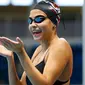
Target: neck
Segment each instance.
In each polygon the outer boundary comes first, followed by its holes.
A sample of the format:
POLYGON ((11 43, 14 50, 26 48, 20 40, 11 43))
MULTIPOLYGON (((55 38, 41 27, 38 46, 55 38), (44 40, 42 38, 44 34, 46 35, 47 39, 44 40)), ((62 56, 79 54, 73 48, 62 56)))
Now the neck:
POLYGON ((44 40, 40 42, 40 43, 42 47, 43 52, 44 51, 50 47, 51 45, 52 43, 53 45, 53 41, 54 43, 57 38, 58 40, 58 36, 55 35, 55 36, 48 39, 49 40, 44 40))

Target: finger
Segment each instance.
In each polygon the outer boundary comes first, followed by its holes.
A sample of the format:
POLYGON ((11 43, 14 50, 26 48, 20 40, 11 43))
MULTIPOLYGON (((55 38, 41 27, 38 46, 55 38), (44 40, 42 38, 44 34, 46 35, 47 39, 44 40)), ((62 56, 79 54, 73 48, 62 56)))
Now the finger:
POLYGON ((7 49, 9 50, 13 50, 11 49, 12 47, 12 45, 8 43, 10 42, 6 42, 8 41, 2 39, 1 41, 3 46, 7 49))
POLYGON ((0 41, 1 41, 3 46, 5 47, 9 50, 15 51, 13 50, 15 50, 17 45, 19 45, 19 42, 17 42, 18 44, 10 42, 7 38, 2 37, 1 39, 0 37, 0 41))
POLYGON ((12 43, 8 42, 10 41, 4 40, 4 42, 7 46, 5 47, 9 50, 15 51, 14 50, 16 49, 16 45, 18 44, 12 43))
POLYGON ((17 41, 17 43, 8 42, 10 41, 8 40, 4 40, 4 43, 8 45, 8 49, 13 51, 14 50, 21 46, 23 45, 17 41))
POLYGON ((9 46, 11 48, 15 48, 16 46, 17 44, 18 46, 19 42, 17 42, 5 37, 2 37, 3 42, 9 46))
POLYGON ((18 44, 19 43, 6 37, 1 37, 1 39, 2 39, 14 44, 18 44))
POLYGON ((7 43, 3 40, 1 40, 3 46, 7 48, 9 47, 8 43, 7 43))
POLYGON ((17 41, 21 44, 23 45, 23 41, 18 37, 17 36, 16 41, 17 41))

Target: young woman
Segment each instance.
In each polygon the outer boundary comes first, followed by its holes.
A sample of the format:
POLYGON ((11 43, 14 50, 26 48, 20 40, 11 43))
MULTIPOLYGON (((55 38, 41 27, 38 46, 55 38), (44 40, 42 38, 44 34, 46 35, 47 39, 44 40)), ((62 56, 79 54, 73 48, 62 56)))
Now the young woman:
POLYGON ((31 85, 70 85, 70 79, 72 74, 73 62, 73 57, 71 48, 68 42, 63 38, 59 38, 57 34, 57 30, 60 20, 60 9, 55 3, 47 1, 42 1, 38 3, 37 3, 35 7, 33 7, 31 11, 28 19, 29 27, 28 27, 34 39, 35 40, 39 42, 40 44, 36 49, 33 55, 31 61, 30 59, 26 52, 24 48, 24 45, 22 41, 18 36, 16 39, 16 41, 11 40, 5 37, 0 37, 0 43, 1 41, 0 50, 0 54, 6 57, 8 62, 8 66, 9 80, 9 84, 12 85, 30 85, 31 82, 31 85), (23 74, 22 75, 21 79, 18 78, 16 71, 14 60, 13 52, 15 52, 17 54, 21 64, 24 70, 23 74))

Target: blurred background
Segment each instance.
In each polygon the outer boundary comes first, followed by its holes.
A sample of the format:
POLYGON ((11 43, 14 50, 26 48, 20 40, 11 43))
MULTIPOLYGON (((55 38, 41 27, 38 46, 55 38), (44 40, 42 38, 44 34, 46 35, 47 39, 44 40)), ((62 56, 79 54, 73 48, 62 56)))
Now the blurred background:
MULTIPOLYGON (((82 9, 84 1, 84 0, 53 0, 55 2, 60 6, 61 10, 61 21, 58 29, 58 33, 59 37, 64 37, 70 44, 72 48, 73 54, 73 74, 71 78, 71 85, 82 85, 82 9)), ((0 0, 0 36, 5 36, 14 40, 17 36, 21 38, 23 41, 25 45, 26 50, 30 57, 30 59, 34 51, 39 44, 35 41, 33 39, 28 29, 28 24, 27 19, 28 21, 29 12, 32 6, 33 5, 41 0, 0 0)), ((2 56, 0 56, 0 85, 4 85, 9 84, 8 79, 8 68, 6 59, 2 56)), ((23 68, 21 66, 16 54, 14 52, 15 57, 15 61, 18 75, 19 75, 20 78, 23 71, 23 68)))

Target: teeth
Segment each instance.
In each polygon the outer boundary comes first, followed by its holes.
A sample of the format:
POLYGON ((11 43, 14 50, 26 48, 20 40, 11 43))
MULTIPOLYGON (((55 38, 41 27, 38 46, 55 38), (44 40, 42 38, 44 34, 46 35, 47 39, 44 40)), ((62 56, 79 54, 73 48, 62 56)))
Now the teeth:
POLYGON ((38 28, 36 28, 36 30, 41 30, 38 28))

